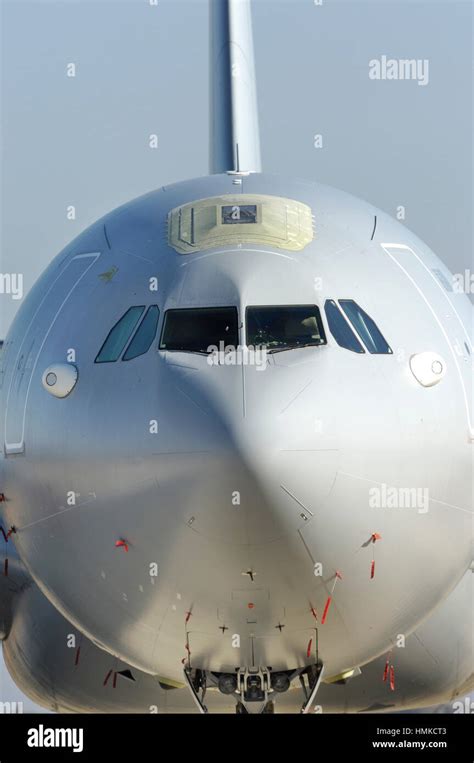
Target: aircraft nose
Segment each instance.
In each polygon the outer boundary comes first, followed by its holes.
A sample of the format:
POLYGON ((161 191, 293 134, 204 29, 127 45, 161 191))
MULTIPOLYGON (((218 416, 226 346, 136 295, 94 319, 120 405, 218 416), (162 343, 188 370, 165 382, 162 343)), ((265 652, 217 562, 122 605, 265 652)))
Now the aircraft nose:
MULTIPOLYGON (((309 362, 284 365, 273 362, 271 355, 265 367, 254 365, 211 365, 204 356, 174 358, 168 368, 173 401, 168 407, 166 440, 175 442, 159 484, 169 485, 170 493, 180 484, 180 503, 185 507, 183 519, 197 531, 213 540, 240 544, 270 542, 311 522, 320 504, 329 493, 335 480, 338 458, 338 444, 335 423, 325 405, 324 387, 327 383, 317 355, 309 362), (314 383, 316 370, 318 378, 317 391, 314 383)), ((306 350, 296 352, 301 357, 306 350)))

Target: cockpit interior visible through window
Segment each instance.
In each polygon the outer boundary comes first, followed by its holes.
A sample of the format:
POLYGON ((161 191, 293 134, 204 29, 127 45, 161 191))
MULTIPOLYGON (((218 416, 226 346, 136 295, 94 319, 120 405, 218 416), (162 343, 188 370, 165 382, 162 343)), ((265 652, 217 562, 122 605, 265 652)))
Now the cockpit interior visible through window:
POLYGON ((237 347, 239 343, 238 314, 236 307, 210 307, 208 308, 193 308, 173 309, 166 311, 161 337, 160 346, 161 350, 201 353, 210 353, 215 346, 219 349, 221 341, 226 346, 237 347))
POLYGON ((246 315, 247 347, 265 347, 268 352, 276 352, 307 347, 316 347, 327 343, 319 309, 316 305, 286 305, 282 306, 247 306, 246 315))

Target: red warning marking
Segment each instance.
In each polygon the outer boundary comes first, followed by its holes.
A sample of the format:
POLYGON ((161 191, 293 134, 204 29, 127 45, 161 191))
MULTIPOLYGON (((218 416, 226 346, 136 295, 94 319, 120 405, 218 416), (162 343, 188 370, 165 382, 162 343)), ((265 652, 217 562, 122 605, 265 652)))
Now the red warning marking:
POLYGON ((318 619, 317 617, 317 613, 315 609, 311 606, 310 610, 311 612, 311 613, 316 620, 318 619))
POLYGON ((81 647, 79 646, 76 651, 75 660, 75 665, 76 667, 79 663, 79 661, 80 655, 81 647))
POLYGON ((123 547, 126 552, 128 552, 129 548, 129 546, 127 542, 125 540, 121 539, 117 541, 116 540, 115 547, 123 547))
POLYGON ((393 692, 395 689, 395 678, 394 665, 390 666, 390 688, 393 692))
POLYGON ((103 686, 106 686, 111 675, 113 671, 112 672, 112 668, 111 670, 109 670, 103 682, 103 686))
POLYGON ((13 525, 6 534, 5 531, 3 527, 0 527, 1 532, 6 543, 7 542, 8 542, 9 537, 15 532, 17 531, 13 525))
POLYGON ((6 558, 4 564, 4 575, 7 576, 8 576, 8 558, 6 558))
MULTIPOLYGON (((370 579, 374 579, 375 573, 375 549, 374 549, 372 554, 372 558, 370 574, 370 579)), ((378 533, 374 532, 371 536, 372 544, 375 544, 376 541, 381 539, 383 537, 378 533)))
POLYGON ((113 673, 113 681, 112 685, 114 689, 116 688, 117 680, 117 673, 115 670, 113 673))
POLYGON ((310 640, 307 647, 307 655, 308 659, 311 655, 312 643, 313 640, 311 638, 310 640))
POLYGON ((342 579, 342 574, 336 570, 335 577, 330 594, 326 602, 321 621, 322 625, 325 623, 334 592, 336 585, 337 581, 342 579))
POLYGON ((384 670, 383 677, 383 681, 386 682, 387 680, 388 675, 389 671, 389 659, 387 659, 384 670))
POLYGON ((189 610, 186 614, 185 624, 186 622, 187 624, 192 614, 191 610, 190 612, 189 610))
POLYGON ((249 609, 253 609, 255 605, 253 604, 255 603, 248 603, 248 607, 249 609))
POLYGON ((189 645, 187 642, 185 645, 185 648, 189 655, 190 654, 191 654, 189 645))
POLYGON ((329 596, 326 602, 321 621, 322 625, 323 624, 325 623, 329 608, 332 600, 332 596, 329 596))

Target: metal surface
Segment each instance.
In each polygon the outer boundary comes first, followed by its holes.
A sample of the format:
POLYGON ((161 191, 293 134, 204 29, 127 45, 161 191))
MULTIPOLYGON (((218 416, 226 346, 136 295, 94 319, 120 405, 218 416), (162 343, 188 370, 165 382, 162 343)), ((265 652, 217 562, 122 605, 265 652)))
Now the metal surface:
MULTIPOLYGON (((110 710, 112 703, 96 680, 97 666, 116 676, 122 668, 140 674, 138 700, 121 672, 120 709, 139 708, 159 689, 160 698, 180 692, 162 686, 183 684, 183 664, 207 674, 246 674, 257 665, 269 681, 273 672, 297 674, 322 660, 326 676, 316 698, 340 711, 408 708, 449 698, 472 687, 472 618, 466 618, 472 564, 472 307, 466 295, 445 290, 453 277, 424 242, 375 207, 327 186, 260 173, 260 158, 249 3, 245 0, 215 3, 214 30, 220 56, 214 95, 223 93, 214 126, 216 168, 229 172, 170 185, 127 203, 86 230, 56 257, 24 300, 2 348, 0 381, 3 451, 0 461, 0 484, 7 551, 15 544, 19 557, 11 564, 13 586, 3 600, 2 629, 6 662, 19 687, 55 709, 110 710), (263 365, 243 360, 248 306, 318 306, 328 344, 297 347, 265 356, 263 365), (205 354, 160 349, 160 335, 168 309, 230 307, 238 316, 239 348, 216 363, 205 354), (306 236, 302 250, 245 240, 232 221, 233 205, 262 197, 288 199, 313 213, 316 237, 306 236), (181 255, 166 239, 171 211, 214 197, 222 198, 223 239, 181 255), (326 318, 325 302, 352 299, 375 321, 393 353, 352 352, 337 343, 326 318), (158 331, 147 352, 127 360, 95 362, 108 334, 130 307, 159 307, 158 331), (91 648, 89 667, 76 672, 62 637, 73 628, 91 648), (426 386, 412 374, 411 358, 421 355, 444 362, 440 382, 426 386), (50 371, 73 363, 75 384, 59 399, 44 386, 50 371), (380 685, 384 656, 395 652, 398 693, 380 685), (411 649, 397 649, 402 636, 411 649)), ((277 700, 299 710, 302 702, 290 689, 277 700)), ((244 213, 257 226, 258 204, 251 201, 244 213)))
POLYGON ((211 101, 211 172, 217 173, 232 170, 236 172, 261 172, 261 164, 256 78, 254 59, 250 0, 214 0, 210 4, 211 42, 211 101))
POLYGON ((228 174, 181 183, 129 203, 88 230, 51 264, 38 288, 28 295, 7 338, 3 354, 3 406, 9 421, 25 414, 24 453, 11 455, 6 441, 2 472, 5 523, 16 525, 15 544, 36 582, 57 608, 87 636, 137 669, 182 681, 183 630, 186 613, 193 667, 220 671, 258 664, 289 671, 307 665, 306 649, 315 624, 313 609, 320 621, 337 569, 342 572, 326 622, 320 625, 319 648, 328 678, 370 661, 391 647, 398 634, 411 632, 446 597, 471 563, 471 445, 464 401, 465 380, 451 362, 440 384, 424 389, 408 368, 411 355, 424 349, 449 359, 451 348, 468 332, 471 307, 465 295, 442 292, 428 275, 414 287, 380 245, 395 239, 410 246, 430 269, 445 267, 417 238, 378 210, 377 234, 371 242, 374 208, 345 194, 320 185, 255 174, 243 179, 242 193, 282 195, 309 205, 315 212, 318 235, 301 253, 282 253, 263 246, 224 247, 182 258, 162 238, 169 210, 196 199, 236 192, 228 174), (206 356, 157 349, 164 314, 168 308, 235 304, 243 321, 246 305, 319 304, 329 344, 270 355, 264 372, 251 365, 209 365, 206 356), (337 346, 325 321, 324 301, 353 297, 374 318, 395 351, 392 355, 355 354, 337 346), (160 322, 156 340, 147 353, 131 361, 99 364, 93 362, 109 331, 130 305, 159 304, 160 322), (74 289, 54 298, 63 310, 41 313, 37 306, 74 258, 91 251, 96 259, 74 289), (42 387, 42 374, 52 363, 63 362, 73 348, 80 377, 70 395, 60 401, 42 387), (370 506, 370 490, 384 487, 427 489, 427 509, 370 506), (22 382, 30 392, 21 399, 14 393, 22 347, 31 345, 30 332, 40 348, 22 382), (380 532, 375 580, 370 579, 371 548, 366 545, 374 531, 380 532), (450 299, 462 320, 444 320, 450 299), (128 553, 115 546, 120 539, 127 541, 128 553), (149 291, 152 278, 158 278, 158 292, 149 291), (322 563, 323 576, 314 576, 315 564, 322 563), (150 576, 150 563, 157 565, 157 577, 150 576))
MULTIPOLYGON (((146 674, 113 657, 92 643, 65 620, 31 580, 15 555, 14 548, 10 548, 10 575, 0 577, 3 654, 8 669, 15 682, 30 699, 50 710, 58 712, 191 713, 197 711, 191 695, 181 679, 180 688, 165 690, 158 677, 146 674), (111 668, 118 672, 115 690, 110 681, 104 686, 104 679, 111 668), (126 680, 120 673, 128 669, 135 680, 126 680)), ((466 709, 463 695, 474 688, 472 669, 472 621, 473 573, 468 571, 453 592, 419 628, 407 638, 405 646, 394 650, 397 690, 392 693, 382 679, 386 658, 385 654, 364 666, 356 677, 336 683, 321 682, 311 712, 390 712, 395 709, 406 710, 426 706, 427 702, 456 702, 455 708, 466 709)), ((235 698, 221 694, 211 686, 206 693, 208 712, 235 712, 235 698)), ((296 679, 287 693, 279 695, 276 706, 279 711, 299 713, 301 707, 301 690, 296 679)))

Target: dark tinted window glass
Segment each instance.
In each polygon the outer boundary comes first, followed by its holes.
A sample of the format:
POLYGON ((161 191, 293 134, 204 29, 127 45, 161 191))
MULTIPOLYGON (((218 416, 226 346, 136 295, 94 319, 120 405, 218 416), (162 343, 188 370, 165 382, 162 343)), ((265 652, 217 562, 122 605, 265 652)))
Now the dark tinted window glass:
POLYGON ((135 334, 123 357, 123 360, 129 360, 146 353, 149 349, 155 337, 159 318, 159 310, 157 306, 151 306, 148 310, 141 324, 135 334))
POLYGON ((339 346, 356 353, 364 353, 365 351, 348 323, 333 300, 327 300, 325 304, 325 311, 330 331, 339 346))
POLYGON ((327 343, 318 307, 314 305, 300 306, 272 306, 248 307, 246 315, 247 319, 247 346, 264 347, 273 352, 311 346, 317 346, 327 343))
POLYGON ((371 354, 392 354, 392 350, 388 344, 373 320, 357 303, 352 300, 339 300, 339 303, 371 354))
POLYGON ((109 333, 100 351, 94 362, 114 362, 119 358, 139 320, 144 310, 144 306, 134 306, 129 309, 115 325, 109 333))
POLYGON ((160 345, 160 349, 206 353, 211 352, 209 348, 214 346, 219 347, 221 341, 226 346, 238 347, 238 322, 237 309, 233 307, 223 307, 221 308, 203 308, 170 310, 166 312, 160 345))

